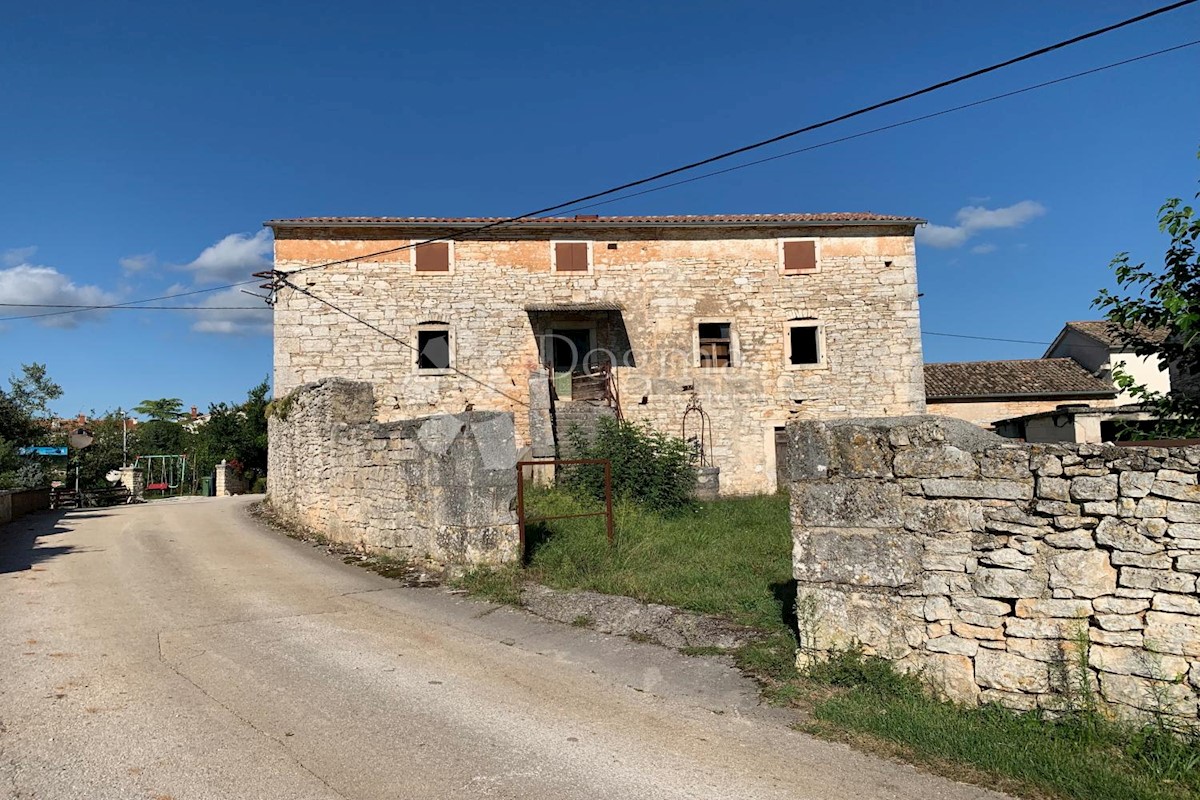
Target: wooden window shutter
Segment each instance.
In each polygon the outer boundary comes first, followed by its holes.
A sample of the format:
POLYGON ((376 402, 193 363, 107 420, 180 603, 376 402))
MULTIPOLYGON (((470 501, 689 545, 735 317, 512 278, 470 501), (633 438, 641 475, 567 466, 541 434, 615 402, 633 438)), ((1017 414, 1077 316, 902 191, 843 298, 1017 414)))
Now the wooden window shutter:
POLYGON ((415 269, 419 272, 449 272, 449 254, 450 246, 448 242, 433 242, 420 245, 415 248, 415 269))
POLYGON ((706 368, 721 368, 730 366, 731 344, 731 327, 729 323, 700 323, 698 327, 700 366, 706 368))
POLYGON ((563 272, 572 272, 577 271, 586 272, 588 268, 588 262, 587 243, 581 242, 560 242, 555 244, 555 255, 556 271, 563 272))
POLYGON ((815 241, 785 241, 783 245, 784 254, 784 271, 789 272, 808 272, 815 271, 817 267, 815 241))

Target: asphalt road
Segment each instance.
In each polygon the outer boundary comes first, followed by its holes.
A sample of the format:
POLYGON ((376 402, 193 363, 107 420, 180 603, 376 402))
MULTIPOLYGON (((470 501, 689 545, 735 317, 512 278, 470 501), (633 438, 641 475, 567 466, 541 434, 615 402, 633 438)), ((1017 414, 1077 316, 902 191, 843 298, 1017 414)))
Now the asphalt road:
POLYGON ((753 686, 720 660, 685 657, 663 648, 559 625, 435 589, 406 589, 261 526, 246 514, 247 498, 214 498, 36 515, 0 529, 0 797, 56 800, 274 798, 811 798, 823 800, 999 798, 993 793, 947 781, 791 731, 789 712, 758 707, 753 686))

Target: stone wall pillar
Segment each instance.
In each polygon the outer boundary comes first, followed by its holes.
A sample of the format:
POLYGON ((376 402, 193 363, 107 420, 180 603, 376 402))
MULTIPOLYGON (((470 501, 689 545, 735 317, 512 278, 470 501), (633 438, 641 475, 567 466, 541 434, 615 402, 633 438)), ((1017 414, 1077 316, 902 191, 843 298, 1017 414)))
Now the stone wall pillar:
POLYGON ((145 486, 144 471, 136 467, 123 467, 119 470, 121 475, 120 482, 130 493, 132 502, 142 502, 145 486))
MULTIPOLYGON (((546 370, 534 370, 529 373, 528 382, 530 402, 528 414, 529 418, 530 442, 526 458, 535 460, 542 459, 552 459, 556 457, 555 434, 549 375, 546 370)), ((554 466, 548 465, 525 468, 525 478, 538 485, 547 486, 554 482, 554 466)))
POLYGON ((246 482, 237 473, 235 469, 223 460, 215 469, 216 476, 215 491, 216 496, 227 496, 245 494, 247 490, 246 482))

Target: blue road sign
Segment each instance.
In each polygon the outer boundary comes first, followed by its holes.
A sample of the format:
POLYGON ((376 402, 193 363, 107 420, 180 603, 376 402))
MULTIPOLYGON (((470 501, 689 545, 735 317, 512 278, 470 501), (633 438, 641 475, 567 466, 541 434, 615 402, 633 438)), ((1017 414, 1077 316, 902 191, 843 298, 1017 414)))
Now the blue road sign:
POLYGON ((18 448, 18 454, 24 456, 32 455, 49 456, 68 456, 68 449, 66 446, 30 446, 18 448))

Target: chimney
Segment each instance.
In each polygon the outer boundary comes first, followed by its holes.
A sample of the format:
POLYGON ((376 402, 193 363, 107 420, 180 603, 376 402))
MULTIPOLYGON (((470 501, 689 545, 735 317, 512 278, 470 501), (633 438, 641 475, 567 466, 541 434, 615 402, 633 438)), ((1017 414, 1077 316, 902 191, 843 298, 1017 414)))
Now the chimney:
POLYGON ((191 406, 190 415, 194 421, 198 416, 197 406, 191 406))
POLYGON ((79 427, 84 427, 86 424, 86 415, 80 412, 77 417, 77 423, 79 427))

